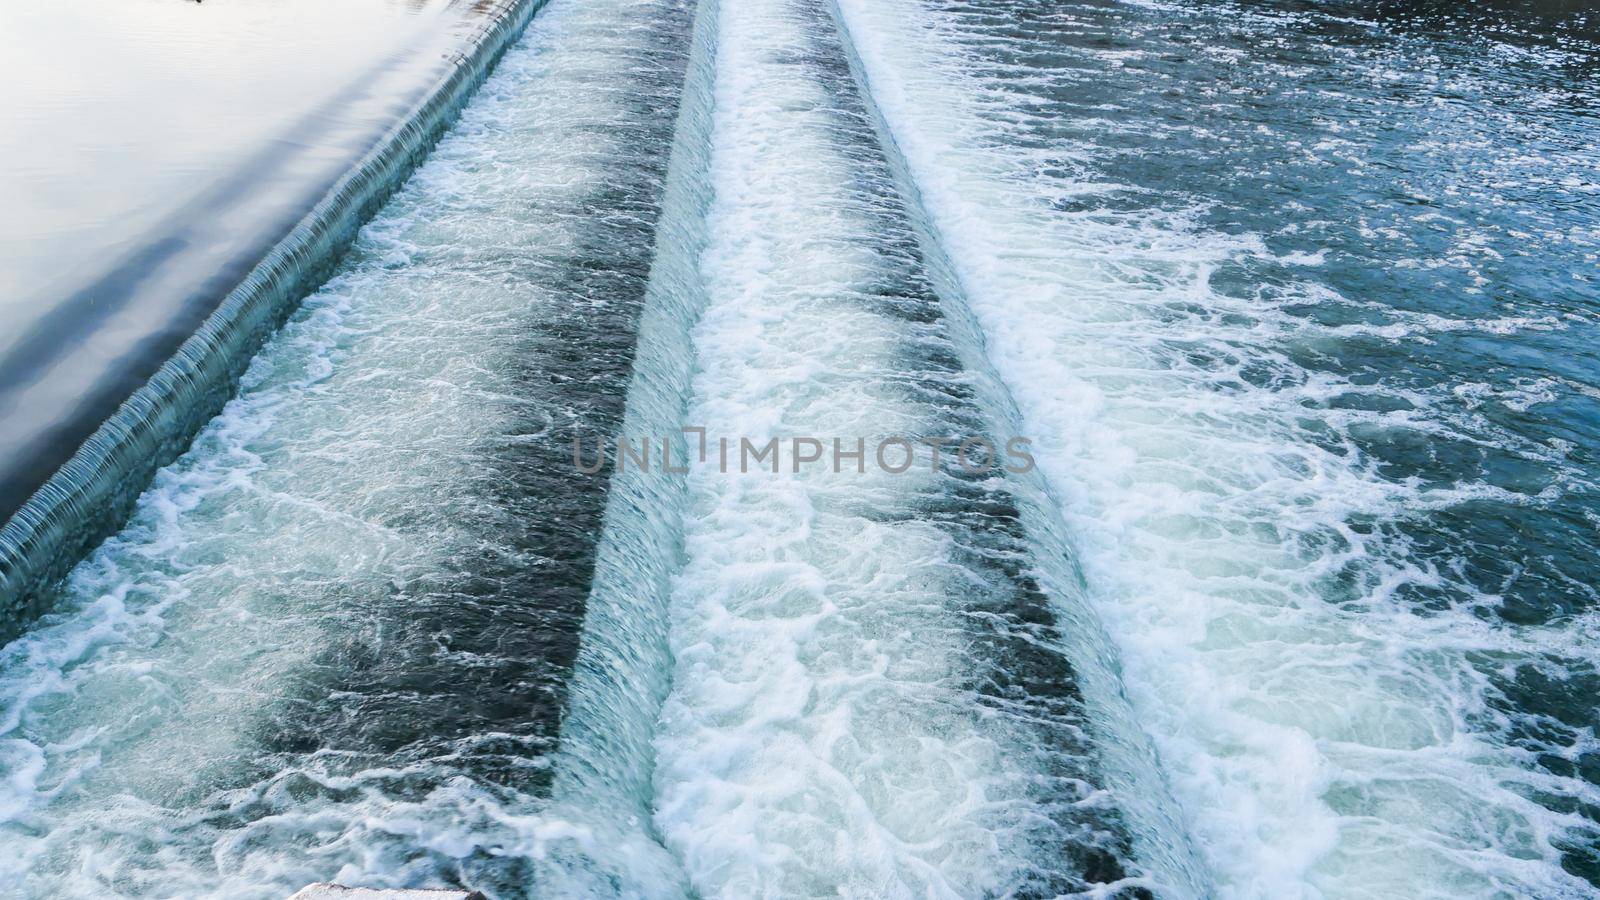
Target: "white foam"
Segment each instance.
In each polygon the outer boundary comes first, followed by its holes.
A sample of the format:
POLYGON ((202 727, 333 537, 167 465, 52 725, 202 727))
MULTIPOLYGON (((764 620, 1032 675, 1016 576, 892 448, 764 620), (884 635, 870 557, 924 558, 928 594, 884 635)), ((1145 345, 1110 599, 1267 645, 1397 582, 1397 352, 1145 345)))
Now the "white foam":
MULTIPOLYGON (((1367 416, 1374 427, 1408 427, 1411 423, 1300 402, 1329 386, 1298 372, 1284 351, 1316 336, 1260 298, 1238 299, 1210 289, 1210 272, 1233 256, 1263 253, 1259 240, 1207 233, 1169 215, 1086 216, 1058 211, 1048 201, 1063 190, 1016 145, 1031 116, 1027 82, 985 81, 961 41, 960 25, 912 0, 838 0, 837 7, 882 113, 987 339, 991 360, 1013 393, 1082 556, 1091 600, 1122 655, 1127 692, 1171 776, 1221 895, 1244 897, 1485 895, 1580 896, 1589 888, 1561 868, 1556 843, 1579 822, 1527 799, 1537 789, 1569 794, 1582 788, 1539 771, 1520 753, 1486 736, 1494 718, 1480 654, 1529 659, 1538 638, 1490 629, 1465 614, 1420 618, 1393 600, 1396 590, 1448 577, 1412 559, 1395 529, 1356 530, 1350 520, 1395 521, 1502 491, 1482 484, 1439 489, 1380 479, 1353 446, 1323 447, 1307 423, 1323 416, 1367 416), (1250 363, 1287 375, 1285 388, 1258 388, 1242 375, 1250 363), (1349 597, 1330 593, 1347 576, 1349 597)), ((1414 315, 1397 324, 1403 334, 1466 328, 1496 332, 1555 324, 1521 319, 1468 324, 1414 315)))
MULTIPOLYGON (((657 826, 702 896, 964 897, 1006 893, 1049 865, 1067 841, 1038 807, 1037 788, 1048 780, 1021 724, 983 711, 967 684, 973 624, 961 610, 971 589, 948 534, 908 509, 911 497, 935 489, 924 466, 902 475, 821 469, 721 473, 715 455, 687 475, 683 568, 672 593, 669 633, 675 673, 656 739, 657 826)), ((718 435, 764 443, 770 436, 875 436, 936 431, 939 413, 904 386, 907 323, 873 303, 886 266, 858 172, 835 132, 838 102, 803 62, 815 51, 816 15, 796 5, 762 0, 721 7, 709 180, 715 193, 708 215, 708 246, 701 260, 707 307, 692 337, 697 359, 687 421, 718 435)))
POLYGON ((311 881, 403 887, 438 884, 483 860, 518 859, 558 880, 571 847, 583 848, 643 885, 661 879, 659 854, 595 839, 588 825, 548 811, 541 799, 462 778, 444 779, 426 763, 389 769, 332 753, 264 756, 252 729, 317 663, 318 654, 365 625, 349 616, 476 541, 472 493, 459 488, 481 473, 483 445, 501 440, 522 398, 505 350, 546 311, 561 313, 572 300, 536 276, 559 266, 583 222, 569 214, 606 177, 601 156, 622 157, 628 134, 604 126, 633 119, 629 69, 648 54, 660 3, 555 1, 533 24, 415 176, 363 231, 351 256, 253 362, 238 395, 142 497, 130 524, 75 569, 61 607, 0 654, 0 893, 51 896, 283 897, 311 881))

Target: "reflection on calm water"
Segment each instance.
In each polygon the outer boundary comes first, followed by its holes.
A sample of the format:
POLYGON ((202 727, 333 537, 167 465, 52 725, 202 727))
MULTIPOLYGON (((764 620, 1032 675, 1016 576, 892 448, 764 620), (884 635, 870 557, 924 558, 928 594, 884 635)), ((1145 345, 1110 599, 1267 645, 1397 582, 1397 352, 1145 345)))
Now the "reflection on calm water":
POLYGON ((76 0, 64 4, 0 4, 0 235, 0 515, 2 521, 167 356, 256 261, 437 77, 473 11, 447 0, 219 0, 201 4, 176 0, 76 0))

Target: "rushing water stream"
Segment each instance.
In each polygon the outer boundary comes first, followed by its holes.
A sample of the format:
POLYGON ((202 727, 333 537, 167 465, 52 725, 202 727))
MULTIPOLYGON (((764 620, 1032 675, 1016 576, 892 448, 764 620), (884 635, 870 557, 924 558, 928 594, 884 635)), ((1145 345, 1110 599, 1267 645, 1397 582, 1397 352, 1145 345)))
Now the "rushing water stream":
POLYGON ((383 886, 467 885, 493 896, 1202 897, 1587 897, 1600 890, 1600 569, 1600 357, 1599 24, 1565 8, 1490 7, 1463 21, 1447 7, 1003 0, 550 0, 431 156, 364 230, 337 272, 256 357, 237 396, 142 496, 132 521, 73 570, 53 611, 0 653, 0 891, 8 896, 282 896, 315 879, 383 886), (870 448, 889 437, 1028 439, 1036 466, 972 471, 951 454, 887 472, 870 448), (865 442, 865 464, 791 466, 791 437, 865 442), (780 438, 777 470, 719 465, 716 442, 780 438), (590 475, 571 456, 651 438, 654 467, 623 456, 590 475))

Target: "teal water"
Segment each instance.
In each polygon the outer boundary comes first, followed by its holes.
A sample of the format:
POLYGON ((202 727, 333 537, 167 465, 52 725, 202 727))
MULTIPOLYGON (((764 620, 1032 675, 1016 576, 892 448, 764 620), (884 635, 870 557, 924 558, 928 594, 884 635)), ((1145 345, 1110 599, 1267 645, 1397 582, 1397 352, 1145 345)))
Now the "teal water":
POLYGON ((1593 774, 1595 341, 1594 27, 1582 9, 1505 5, 1463 15, 1439 6, 1392 4, 1379 12, 1285 4, 868 4, 839 3, 887 127, 947 249, 1032 436, 1055 449, 1041 458, 1082 554, 1091 598, 1121 650, 1126 688, 1155 745, 1218 891, 1236 896, 1447 895, 1585 896, 1596 878, 1593 774))
POLYGON ((0 892, 22 896, 279 896, 317 878, 378 886, 471 886, 495 897, 1588 897, 1600 889, 1600 790, 1596 456, 1600 451, 1600 151, 1595 138, 1600 19, 1567 4, 1450 5, 959 0, 552 0, 435 153, 367 228, 338 272, 258 357, 231 405, 143 496, 133 522, 74 570, 56 611, 0 652, 0 833, 0 892), (978 476, 956 469, 730 472, 692 456, 684 425, 736 437, 1026 434, 1037 468, 978 476), (572 435, 664 436, 688 471, 626 467, 583 475, 567 459, 572 435))
MULTIPOLYGON (((1026 129, 1064 179, 1096 188, 1054 201, 1063 214, 1095 221, 1158 223, 1177 233, 1220 235, 1257 245, 1216 260, 1203 275, 1208 292, 1232 300, 1224 309, 1201 298, 1171 298, 1160 311, 1173 363, 1219 394, 1283 396, 1297 439, 1351 465, 1387 496, 1373 504, 1354 497, 1313 541, 1326 565, 1311 584, 1319 601, 1356 611, 1380 602, 1434 628, 1458 616, 1492 636, 1468 656, 1481 698, 1455 715, 1551 778, 1520 789, 1561 817, 1583 817, 1547 851, 1568 872, 1592 882, 1600 878, 1592 797, 1597 778, 1594 633, 1600 505, 1595 476, 1600 450, 1600 93, 1600 19, 1575 7, 1502 4, 1466 12, 1441 4, 1339 5, 1245 4, 1217 8, 1053 6, 1022 45, 983 52, 998 81, 1052 73, 1050 89, 1021 88, 1044 99, 1026 129)), ((988 34, 996 8, 961 8, 974 33, 988 34)), ((1371 810, 1373 793, 1350 787, 1351 810, 1371 810)))

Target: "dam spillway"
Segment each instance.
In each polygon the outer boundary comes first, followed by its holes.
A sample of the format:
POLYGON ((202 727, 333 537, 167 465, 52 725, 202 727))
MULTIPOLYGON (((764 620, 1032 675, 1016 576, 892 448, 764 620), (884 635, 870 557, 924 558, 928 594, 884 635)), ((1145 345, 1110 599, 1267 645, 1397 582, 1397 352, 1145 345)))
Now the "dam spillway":
POLYGON ((246 368, 230 400, 140 494, 128 523, 72 567, 43 615, 0 653, 0 890, 20 896, 285 896, 308 882, 470 888, 492 896, 1210 897, 1591 896, 1600 877, 1594 756, 1593 452, 1600 444, 1594 372, 1596 205, 1587 72, 1600 48, 1577 26, 1555 45, 1506 18, 1475 30, 1429 8, 1369 19, 1347 9, 950 0, 549 0, 432 150, 246 368), (1029 454, 976 466, 952 448, 979 441, 1029 454))

